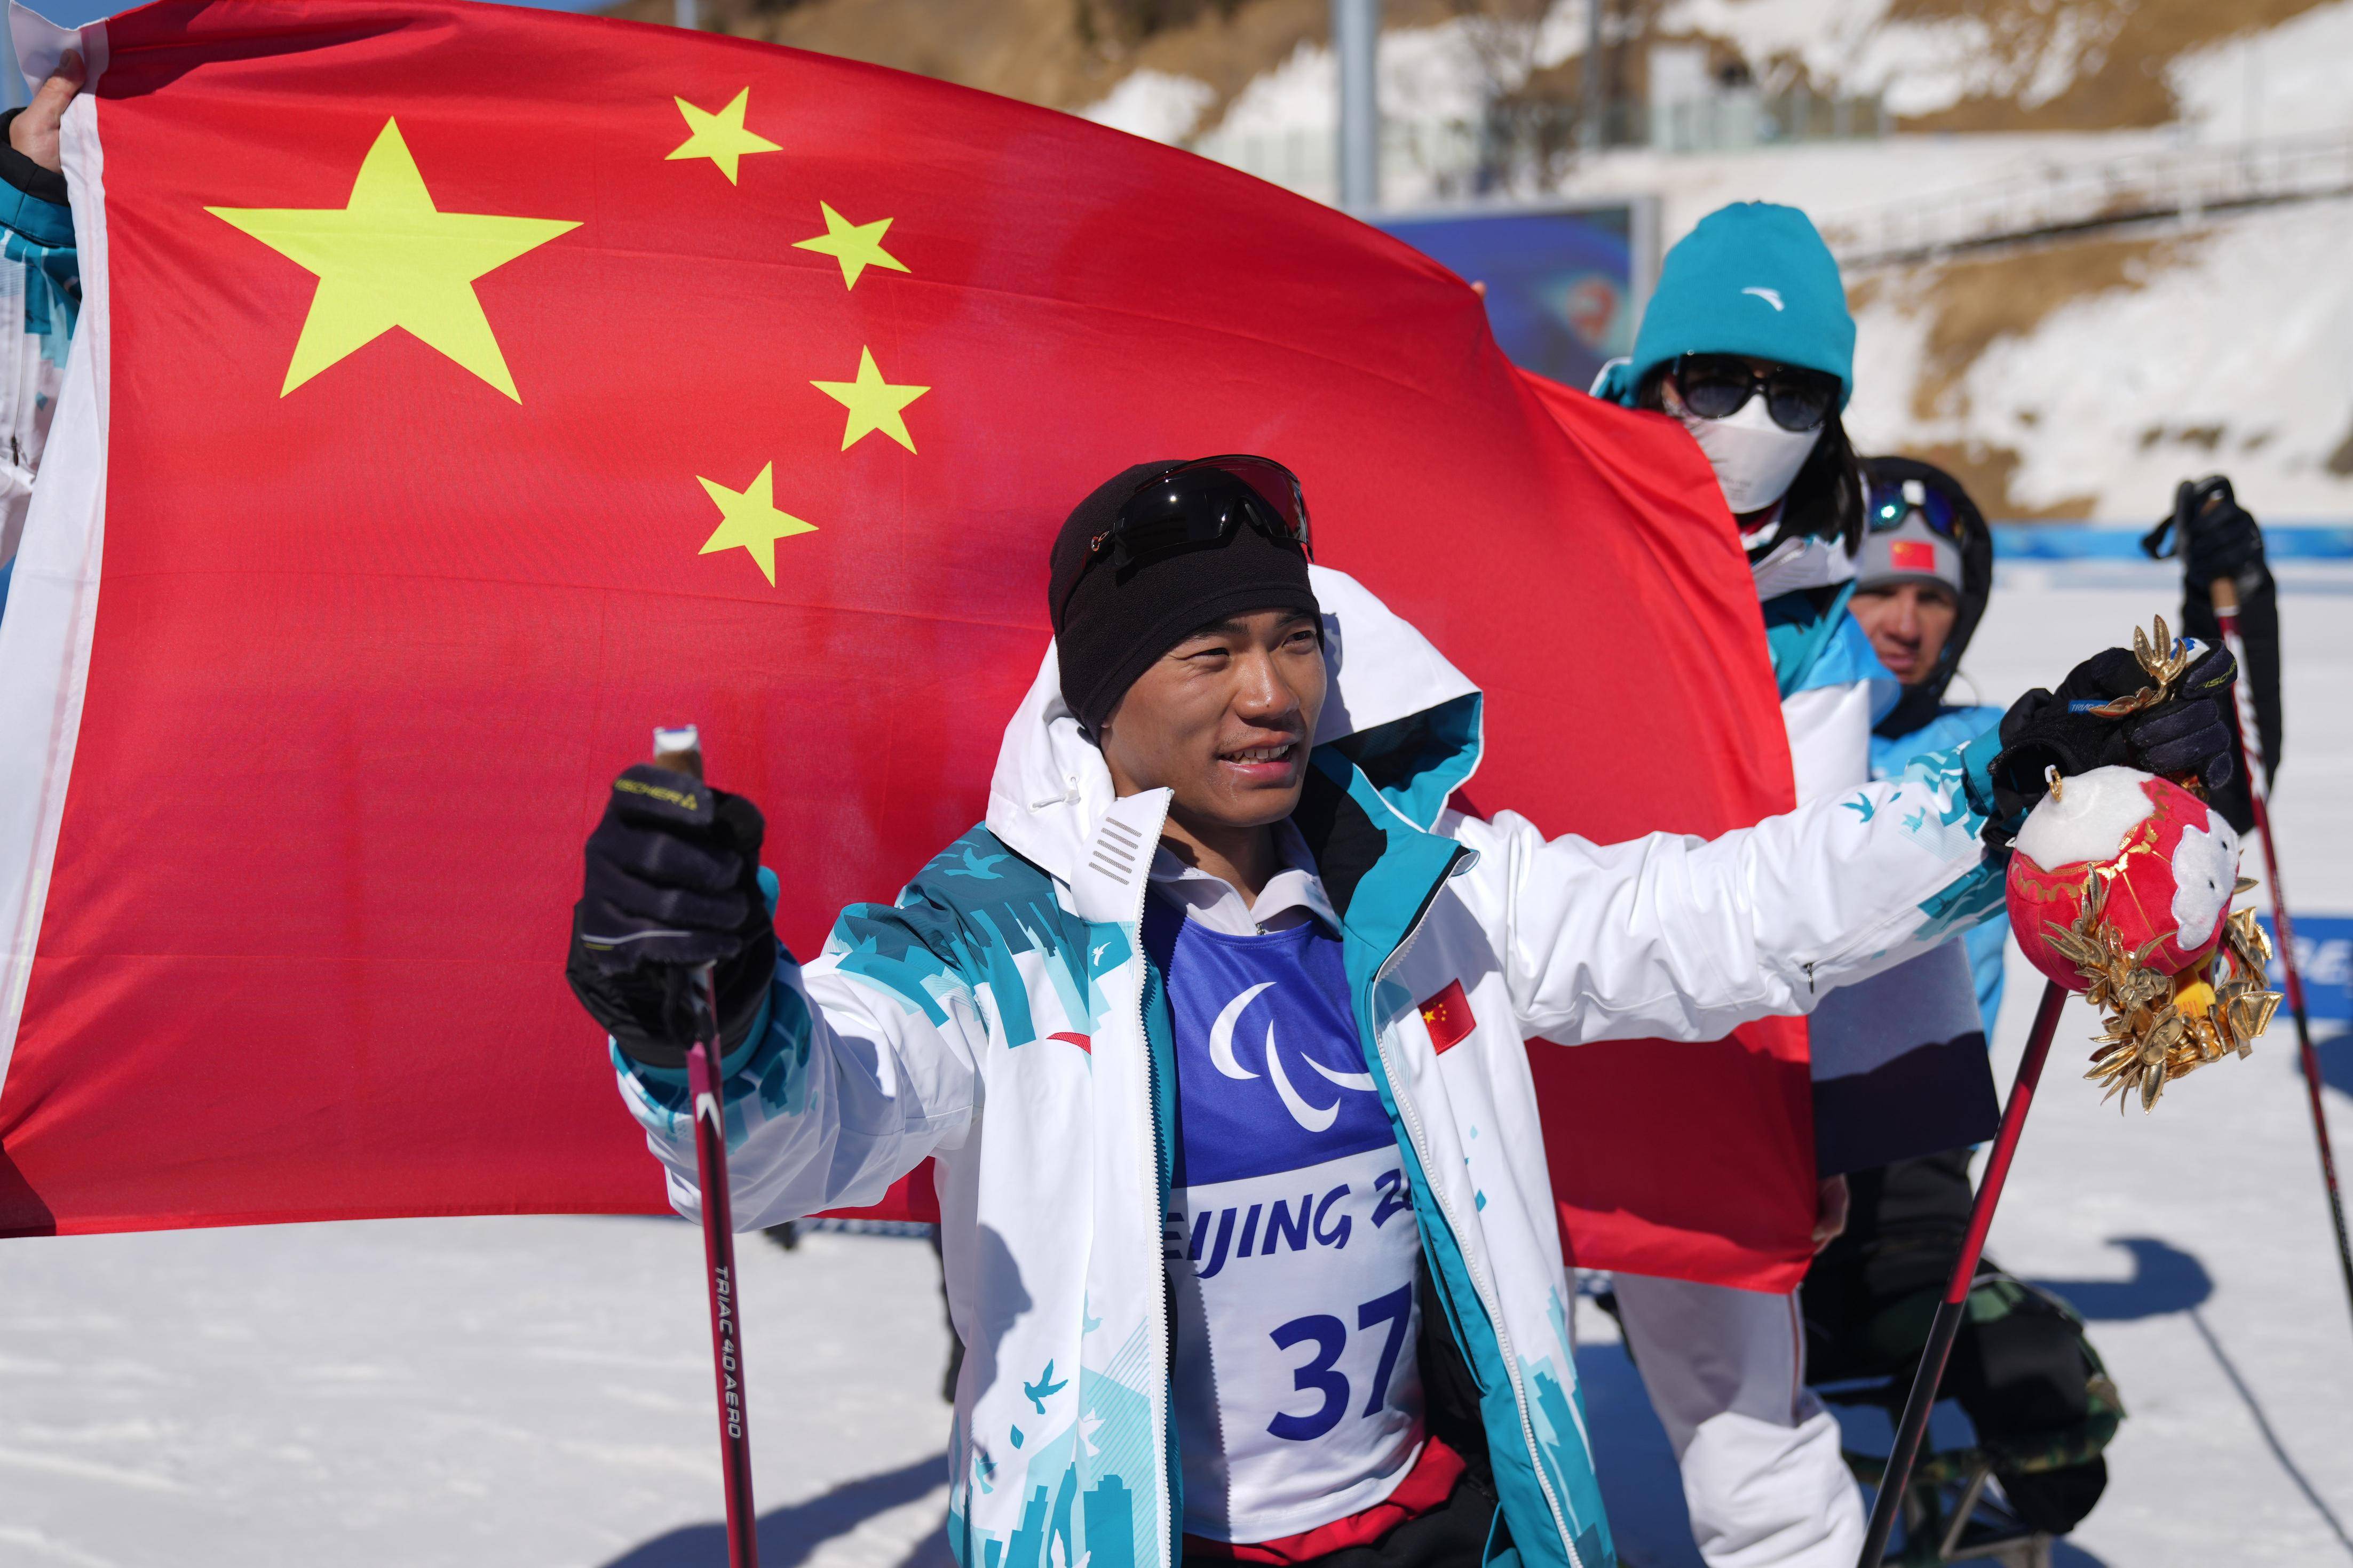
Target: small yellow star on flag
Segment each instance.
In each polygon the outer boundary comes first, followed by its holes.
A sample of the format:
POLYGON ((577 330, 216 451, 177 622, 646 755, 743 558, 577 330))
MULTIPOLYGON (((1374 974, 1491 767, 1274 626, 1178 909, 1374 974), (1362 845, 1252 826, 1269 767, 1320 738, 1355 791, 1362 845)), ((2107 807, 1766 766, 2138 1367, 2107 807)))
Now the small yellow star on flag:
POLYGON ((892 384, 884 381, 869 347, 863 347, 855 382, 812 381, 812 384, 849 410, 841 447, 845 451, 867 435, 880 431, 912 452, 916 450, 901 413, 909 405, 931 389, 925 385, 892 384))
POLYGON ((772 462, 765 467, 744 490, 738 492, 701 475, 696 477, 712 500, 720 508, 723 521, 701 548, 701 555, 739 547, 746 550, 772 586, 775 583, 775 542, 782 538, 815 531, 817 526, 778 510, 774 503, 772 462))
POLYGON ((860 225, 852 225, 828 205, 820 201, 820 209, 828 229, 825 235, 796 243, 796 247, 833 256, 840 264, 846 289, 853 289, 863 270, 870 265, 903 273, 910 269, 882 248, 881 241, 893 219, 885 218, 860 225))
POLYGON ((781 149, 778 144, 746 130, 744 122, 749 89, 747 85, 720 111, 705 111, 681 97, 673 99, 691 132, 689 139, 666 155, 666 161, 708 157, 733 184, 737 183, 741 157, 781 149))
POLYGON ((573 221, 444 212, 438 210, 395 121, 389 118, 362 163, 345 208, 261 209, 209 206, 205 209, 312 272, 319 279, 281 389, 281 396, 388 331, 402 328, 518 403, 519 395, 474 288, 473 281, 580 225, 573 221))

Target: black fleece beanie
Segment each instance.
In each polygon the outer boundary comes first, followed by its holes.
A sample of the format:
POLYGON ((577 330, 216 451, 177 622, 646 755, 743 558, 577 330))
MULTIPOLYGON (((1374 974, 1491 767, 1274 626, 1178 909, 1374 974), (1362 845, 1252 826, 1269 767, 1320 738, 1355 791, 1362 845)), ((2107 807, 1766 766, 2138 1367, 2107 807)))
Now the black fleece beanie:
POLYGON ((1090 560, 1091 542, 1112 526, 1121 507, 1151 479, 1182 464, 1173 459, 1135 465, 1095 489, 1070 515, 1052 547, 1050 599, 1062 693, 1090 736, 1095 736, 1136 679, 1165 653, 1200 626, 1233 615, 1269 609, 1295 609, 1320 615, 1303 552, 1249 526, 1238 527, 1220 542, 1150 557, 1120 570, 1107 555, 1090 560))

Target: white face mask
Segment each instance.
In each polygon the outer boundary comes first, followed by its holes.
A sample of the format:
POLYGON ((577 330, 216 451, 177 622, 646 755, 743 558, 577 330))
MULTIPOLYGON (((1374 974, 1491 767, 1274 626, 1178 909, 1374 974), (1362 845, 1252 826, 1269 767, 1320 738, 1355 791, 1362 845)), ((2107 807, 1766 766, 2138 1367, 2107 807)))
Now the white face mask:
POLYGON ((1784 430, 1770 418, 1765 396, 1754 395, 1727 419, 1707 419, 1689 412, 1669 381, 1661 389, 1666 410, 1686 426, 1708 458, 1731 510, 1736 515, 1756 511, 1781 500, 1820 439, 1825 426, 1800 432, 1784 430))

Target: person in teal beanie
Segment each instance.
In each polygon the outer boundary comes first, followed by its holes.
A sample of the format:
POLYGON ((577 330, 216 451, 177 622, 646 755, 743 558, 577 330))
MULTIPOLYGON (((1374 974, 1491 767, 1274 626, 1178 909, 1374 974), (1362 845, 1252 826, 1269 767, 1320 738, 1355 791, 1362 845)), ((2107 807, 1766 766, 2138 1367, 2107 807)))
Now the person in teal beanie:
POLYGON ((1809 218, 1796 208, 1743 202, 1713 212, 1670 251, 1639 330, 1632 355, 1606 365, 1593 394, 1607 400, 1669 414, 1689 429, 1712 464, 1758 574, 1760 597, 1847 579, 1838 558, 1851 560, 1864 521, 1860 472, 1840 416, 1852 396, 1855 329, 1835 261, 1809 218))
MULTIPOLYGON (((1735 353, 1817 370, 1841 383, 1841 407, 1851 395, 1854 329, 1835 261, 1804 212, 1771 203, 1736 203, 1710 214, 1670 251, 1641 326, 1623 386, 1630 388, 1684 353, 1735 353)), ((1631 397, 1602 392, 1617 401, 1631 403, 1631 397)))
MULTIPOLYGON (((1846 608, 1865 516, 1862 477, 1840 418, 1852 395, 1855 329, 1835 261, 1806 215, 1788 206, 1741 202, 1713 212, 1669 251, 1629 358, 1606 365, 1594 395, 1678 419, 1709 458, 1746 548, 1764 614, 1800 802, 1868 780, 1873 724, 1895 702, 1901 689, 1846 608)), ((1796 1298, 1619 1271, 1611 1291, 1634 1361, 1677 1455, 1695 1542, 1708 1568, 1852 1568, 1862 1550, 1864 1523, 1859 1493, 1843 1462, 1836 1421, 1805 1387, 1804 1345, 1796 1298)), ((1844 1226, 1847 1184, 1836 1176, 1823 1183, 1818 1246, 1844 1226)))

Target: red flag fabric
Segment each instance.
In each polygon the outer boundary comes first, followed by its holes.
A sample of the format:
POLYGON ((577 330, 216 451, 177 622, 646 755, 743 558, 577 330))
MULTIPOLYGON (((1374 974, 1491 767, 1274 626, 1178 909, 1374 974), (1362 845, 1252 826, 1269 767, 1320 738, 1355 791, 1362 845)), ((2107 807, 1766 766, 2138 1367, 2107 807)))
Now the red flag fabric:
MULTIPOLYGON (((1715 830, 1770 810, 1788 786, 1758 616, 1704 466, 1672 427, 1529 381, 1503 359, 1462 281, 1373 229, 1227 169, 1061 115, 847 61, 606 20, 462 4, 153 5, 84 32, 95 81, 68 120, 85 296, 79 338, 0 635, 0 921, 12 938, 0 1004, 0 1232, 82 1231, 382 1215, 660 1208, 659 1181, 560 972, 582 837, 656 722, 699 722, 714 781, 763 805, 786 941, 812 952, 841 902, 883 896, 979 814, 1000 732, 1044 647, 1045 546, 1065 509, 1110 471, 1146 458, 1262 450, 1301 473, 1325 562, 1358 574, 1489 689, 1489 759, 1473 790, 1556 831, 1715 830)), ((1801 1259, 1813 1206, 1802 1117, 1775 1097, 1718 1093, 1707 1048, 1646 1070, 1633 1048, 1578 1052, 1567 1092, 1657 1095, 1651 1125, 1689 1158, 1649 1192, 1591 1184, 1596 1258, 1696 1222, 1725 1239, 1702 1264, 1732 1279, 1801 1259), (1729 1181, 1710 1144, 1756 1160, 1729 1181)), ((1572 1177, 1645 1114, 1612 1104, 1572 1177)))
MULTIPOLYGON (((1620 515, 1605 538, 1579 542, 1597 555, 1618 544, 1605 570, 1577 574, 1588 601, 1563 630, 1599 623, 1612 591, 1633 596, 1622 663, 1645 663, 1646 689, 1662 683, 1677 700, 1643 721, 1649 700, 1621 703, 1596 693, 1605 733, 1622 724, 1623 746, 1576 748, 1574 733, 1556 734, 1572 751, 1556 759, 1561 828, 1607 842, 1656 830, 1709 835, 1794 807, 1794 780, 1769 663, 1733 642, 1733 629, 1762 628, 1752 582, 1736 546, 1723 571, 1729 523, 1714 475, 1683 431, 1660 416, 1626 413, 1531 375, 1525 379, 1587 460, 1620 515), (1692 526, 1694 515, 1715 519, 1715 531, 1692 526)), ((1781 1291, 1795 1289, 1807 1269, 1816 1204, 1807 1026, 1798 1018, 1766 1018, 1714 1043, 1605 1042, 1556 1050, 1532 1041, 1530 1058, 1547 1135, 1547 1154, 1566 1256, 1573 1264, 1781 1291)), ((1517 746, 1493 746, 1473 790, 1498 804, 1537 796, 1517 746)), ((1552 650, 1559 668, 1575 668, 1571 647, 1552 650)), ((1527 705, 1541 711, 1546 693, 1527 691, 1527 705)))

